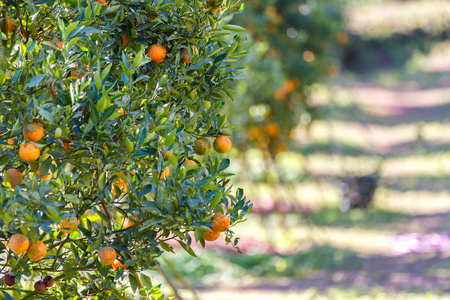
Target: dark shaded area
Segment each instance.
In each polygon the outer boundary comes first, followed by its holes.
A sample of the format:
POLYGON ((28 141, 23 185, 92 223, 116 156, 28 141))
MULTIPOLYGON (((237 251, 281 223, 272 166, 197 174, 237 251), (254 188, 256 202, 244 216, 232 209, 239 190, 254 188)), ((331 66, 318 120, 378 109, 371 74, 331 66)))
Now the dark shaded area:
POLYGON ((449 37, 448 33, 444 31, 440 34, 433 36, 419 29, 417 29, 412 32, 407 34, 394 34, 388 38, 378 39, 366 39, 363 37, 354 35, 350 36, 350 42, 343 54, 342 61, 345 68, 350 71, 361 74, 367 74, 380 69, 388 69, 403 68, 405 64, 412 56, 414 52, 418 50, 425 53, 429 51, 432 45, 438 42, 447 40, 449 37))

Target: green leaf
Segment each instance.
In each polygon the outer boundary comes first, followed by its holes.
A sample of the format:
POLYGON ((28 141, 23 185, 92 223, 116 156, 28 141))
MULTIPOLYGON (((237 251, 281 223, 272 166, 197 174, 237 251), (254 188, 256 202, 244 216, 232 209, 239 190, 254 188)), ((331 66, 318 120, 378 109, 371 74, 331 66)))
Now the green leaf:
POLYGON ((5 300, 13 300, 13 299, 10 294, 5 291, 1 291, 3 295, 5 298, 5 300))
POLYGON ((174 142, 176 137, 177 129, 173 129, 170 133, 165 142, 165 146, 167 147, 171 146, 174 142))
POLYGON ((150 290, 151 290, 153 286, 152 287, 152 283, 150 277, 144 274, 140 274, 142 275, 140 277, 142 282, 144 286, 148 288, 150 290))
POLYGON ((39 74, 35 76, 34 76, 30 81, 28 85, 29 89, 30 88, 37 86, 41 81, 41 80, 47 76, 47 74, 39 74))
POLYGON ((210 209, 213 209, 220 203, 223 196, 222 197, 222 193, 218 192, 220 193, 216 193, 212 200, 211 199, 210 205, 210 209))
POLYGON ((99 190, 102 191, 105 189, 106 183, 106 173, 104 172, 102 172, 99 177, 98 184, 99 190))
POLYGON ((136 293, 136 291, 138 287, 138 283, 134 275, 133 274, 129 274, 129 279, 131 287, 134 293, 135 291, 136 293))
POLYGON ((75 204, 79 204, 80 202, 78 198, 77 197, 77 196, 69 194, 65 194, 63 197, 70 202, 75 204))
POLYGON ((138 66, 141 62, 143 58, 143 54, 142 51, 139 51, 136 55, 133 61, 133 68, 139 67, 138 66))
POLYGON ((246 31, 246 29, 240 26, 236 25, 227 24, 227 25, 222 26, 222 29, 235 32, 245 33, 246 31))
POLYGON ((101 238, 97 240, 89 245, 87 249, 88 252, 92 252, 100 248, 102 244, 103 240, 101 238))
POLYGON ((178 242, 185 251, 189 254, 194 257, 197 257, 195 253, 192 248, 188 247, 187 244, 179 240, 177 240, 178 242))
POLYGON ((222 115, 219 120, 218 125, 218 129, 221 129, 224 125, 227 120, 227 115, 222 115))

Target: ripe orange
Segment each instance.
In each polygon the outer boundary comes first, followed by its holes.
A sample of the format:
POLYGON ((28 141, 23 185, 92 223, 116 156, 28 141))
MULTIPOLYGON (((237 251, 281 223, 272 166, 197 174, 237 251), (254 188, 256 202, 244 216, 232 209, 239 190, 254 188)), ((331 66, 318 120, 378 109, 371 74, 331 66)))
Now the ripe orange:
POLYGON ((186 160, 188 161, 183 162, 182 166, 187 168, 193 166, 197 166, 197 163, 195 161, 191 160, 186 160))
POLYGON ((126 47, 130 45, 131 44, 131 40, 130 39, 127 35, 123 34, 121 34, 122 43, 122 47, 126 47))
POLYGON ((15 29, 16 28, 13 22, 11 21, 14 19, 10 18, 12 19, 8 19, 8 32, 13 32, 15 29))
POLYGON ((341 46, 345 46, 348 43, 349 39, 346 33, 341 31, 339 31, 336 35, 336 39, 337 43, 341 45, 341 46))
MULTIPOLYGON (((127 187, 127 183, 120 178, 112 184, 115 185, 121 189, 123 191, 122 194, 127 192, 128 188, 127 187)), ((116 195, 115 189, 113 185, 112 191, 111 191, 113 195, 116 195)))
MULTIPOLYGON (((74 69, 76 69, 71 71, 71 76, 77 77, 81 79, 82 78, 85 76, 81 73, 84 73, 84 70, 80 70, 78 74, 77 68, 78 70, 78 65, 76 65, 75 64, 74 69)), ((90 69, 91 68, 87 65, 83 64, 83 65, 86 69, 88 72, 90 69)))
POLYGON ((207 138, 203 137, 202 138, 198 138, 194 143, 193 149, 194 151, 197 155, 205 155, 209 153, 211 148, 211 147, 210 143, 207 138))
POLYGON ((225 231, 229 228, 230 224, 230 219, 227 215, 223 215, 220 213, 216 213, 214 217, 214 220, 211 221, 211 224, 214 224, 209 228, 212 230, 216 232, 221 232, 225 231))
MULTIPOLYGON (((221 5, 215 8, 213 8, 210 10, 213 14, 214 13, 221 10, 222 8, 223 3, 222 5, 221 3, 221 5)), ((206 5, 207 9, 208 8, 212 5, 214 5, 214 0, 207 0, 206 5)))
POLYGON ((38 261, 42 259, 47 253, 47 248, 45 244, 41 241, 37 240, 36 242, 31 241, 33 242, 30 243, 30 247, 28 248, 27 253, 28 258, 34 261, 38 261))
POLYGON ((167 53, 167 49, 163 46, 161 45, 154 44, 150 46, 147 53, 148 57, 154 62, 159 63, 164 61, 167 53))
MULTIPOLYGON (((189 50, 186 48, 182 48, 184 49, 181 49, 182 56, 182 60, 186 63, 190 63, 192 62, 191 58, 188 53, 189 53, 189 50)), ((199 53, 198 49, 194 46, 191 47, 192 51, 192 55, 197 55, 199 53)))
POLYGON ((17 255, 20 255, 24 253, 29 249, 30 243, 28 237, 22 234, 15 234, 10 238, 9 242, 9 246, 12 251, 17 255))
POLYGON ((214 149, 219 153, 224 153, 228 152, 231 148, 232 147, 232 143, 230 139, 227 137, 222 135, 222 136, 217 137, 214 141, 214 149))
POLYGON ((266 126, 264 129, 265 133, 270 137, 275 137, 279 135, 281 130, 279 125, 275 123, 271 123, 267 125, 266 126))
POLYGON ((127 228, 131 227, 133 225, 131 221, 127 218, 125 217, 123 221, 123 225, 122 226, 124 229, 127 228))
POLYGON ((264 133, 261 127, 251 126, 248 130, 248 134, 251 139, 255 141, 259 141, 258 140, 264 133))
POLYGON ((9 148, 12 149, 14 149, 14 145, 13 147, 15 137, 12 138, 7 140, 8 144, 9 144, 9 148))
POLYGON ((205 229, 202 235, 202 238, 207 241, 214 241, 218 239, 220 235, 220 232, 216 231, 211 232, 206 230, 205 229))
POLYGON ((74 217, 74 218, 70 220, 67 218, 63 219, 59 225, 60 229, 63 233, 70 234, 74 232, 75 232, 78 227, 78 221, 76 217, 74 217))
POLYGON ((63 147, 67 152, 69 149, 71 144, 69 142, 65 142, 64 140, 63 145, 64 145, 63 147))
POLYGON ((166 179, 170 174, 170 168, 168 167, 167 166, 164 170, 164 172, 162 174, 158 173, 159 178, 162 179, 166 179))
POLYGON ((19 154, 19 155, 23 161, 30 162, 36 160, 37 160, 40 155, 40 149, 31 143, 26 143, 20 147, 19 154))
POLYGON ((64 45, 63 42, 57 41, 56 42, 56 43, 59 49, 62 49, 64 45))
POLYGON ((106 265, 112 265, 116 259, 116 252, 113 247, 108 246, 107 247, 101 248, 98 252, 98 259, 101 264, 106 265))
POLYGON ((11 179, 10 183, 12 188, 14 188, 18 185, 21 185, 23 182, 23 178, 22 174, 19 170, 15 169, 8 169, 7 172, 11 178, 11 179))
POLYGON ((26 139, 33 142, 37 142, 43 138, 44 134, 44 129, 41 123, 34 121, 33 122, 27 123, 23 128, 23 133, 26 139))
POLYGON ((97 2, 103 6, 106 6, 107 4, 108 3, 104 0, 97 0, 97 2))
POLYGON ((36 173, 36 175, 37 175, 41 177, 39 177, 39 181, 41 181, 46 180, 51 178, 51 174, 49 173, 46 174, 46 175, 40 176, 40 173, 39 169, 38 171, 37 169, 36 173))
POLYGON ((112 268, 116 271, 121 268, 124 268, 122 269, 127 270, 127 266, 120 261, 121 260, 118 260, 123 258, 119 257, 119 259, 116 259, 114 261, 112 265, 112 268))

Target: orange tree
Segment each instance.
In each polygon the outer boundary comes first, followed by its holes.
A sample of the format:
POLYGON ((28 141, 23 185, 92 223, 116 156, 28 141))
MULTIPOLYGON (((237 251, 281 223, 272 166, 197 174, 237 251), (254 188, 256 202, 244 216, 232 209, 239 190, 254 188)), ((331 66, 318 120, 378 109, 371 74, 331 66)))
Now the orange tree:
MULTIPOLYGON (((242 41, 242 27, 226 24, 223 19, 242 10, 237 1, 179 1, 105 0, 94 2, 87 0, 0 0, 0 52, 0 170, 1 176, 0 207, 0 262, 4 285, 0 287, 0 299, 128 299, 140 294, 143 298, 164 299, 157 286, 153 286, 146 270, 156 268, 158 258, 163 251, 174 251, 168 240, 177 241, 182 249, 195 256, 191 246, 194 239, 205 245, 205 236, 215 231, 213 216, 225 214, 232 225, 242 220, 251 207, 239 188, 236 193, 230 191, 227 154, 208 155, 213 139, 218 138, 214 145, 218 152, 228 152, 226 117, 219 111, 232 96, 230 83, 240 77, 238 68, 232 64, 242 41)), ((236 246, 237 240, 226 227, 224 240, 236 246)))
POLYGON ((248 126, 245 134, 238 128, 235 133, 235 139, 242 147, 255 146, 264 149, 272 158, 278 153, 286 150, 293 129, 300 124, 307 126, 319 115, 309 99, 315 84, 337 76, 339 71, 339 58, 342 47, 347 43, 348 37, 342 30, 341 2, 329 0, 316 1, 296 0, 264 0, 262 1, 247 1, 245 13, 235 17, 235 22, 245 27, 253 43, 248 50, 251 54, 242 60, 246 67, 247 80, 238 82, 236 87, 239 97, 230 109, 236 112, 249 111, 250 114, 232 113, 234 123, 241 122, 248 126))

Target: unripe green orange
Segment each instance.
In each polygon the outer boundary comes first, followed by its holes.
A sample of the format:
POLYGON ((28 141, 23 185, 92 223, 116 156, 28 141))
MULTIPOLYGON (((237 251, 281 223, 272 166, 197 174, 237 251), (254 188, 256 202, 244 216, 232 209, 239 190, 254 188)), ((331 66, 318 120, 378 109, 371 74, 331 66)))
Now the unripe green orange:
POLYGON ((207 138, 203 137, 202 138, 198 138, 194 143, 194 147, 193 148, 194 152, 198 155, 205 155, 209 153, 211 148, 211 145, 207 138))

